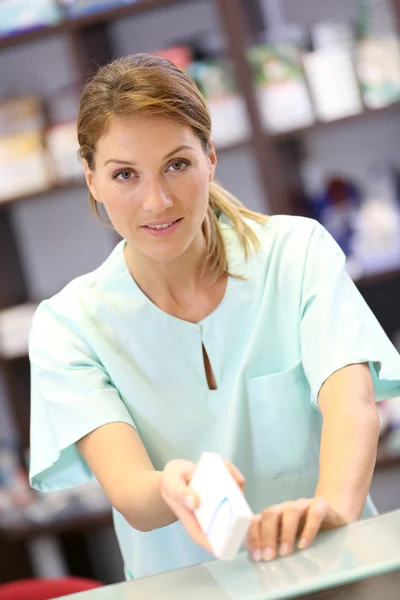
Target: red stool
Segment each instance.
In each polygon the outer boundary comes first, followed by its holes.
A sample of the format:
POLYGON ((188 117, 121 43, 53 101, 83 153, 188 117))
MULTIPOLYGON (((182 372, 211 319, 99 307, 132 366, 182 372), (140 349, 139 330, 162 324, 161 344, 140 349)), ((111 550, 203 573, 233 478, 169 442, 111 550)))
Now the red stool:
POLYGON ((28 579, 2 584, 0 584, 0 600, 50 600, 60 597, 97 588, 103 585, 99 582, 87 579, 72 577, 52 579, 28 579))

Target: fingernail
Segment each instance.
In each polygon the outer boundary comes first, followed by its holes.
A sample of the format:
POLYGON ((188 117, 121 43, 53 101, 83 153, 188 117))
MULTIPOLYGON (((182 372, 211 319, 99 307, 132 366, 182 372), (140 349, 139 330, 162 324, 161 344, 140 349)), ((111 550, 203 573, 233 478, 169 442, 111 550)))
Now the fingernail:
POLYGON ((289 547, 287 543, 282 543, 279 548, 279 552, 280 556, 285 556, 287 555, 289 551, 289 547))
POLYGON ((299 549, 304 549, 306 547, 307 543, 307 542, 306 538, 301 538, 297 545, 299 549))
POLYGON ((193 496, 187 496, 184 501, 184 503, 185 507, 189 510, 194 510, 195 506, 195 500, 193 496))
POLYGON ((260 522, 262 518, 262 515, 258 514, 256 514, 255 516, 254 514, 253 521, 256 522, 260 522))
POLYGON ((272 548, 268 547, 263 549, 263 560, 266 561, 271 561, 274 557, 274 552, 272 548))
POLYGON ((257 549, 252 551, 252 557, 255 562, 259 562, 261 559, 262 554, 260 549, 257 549))

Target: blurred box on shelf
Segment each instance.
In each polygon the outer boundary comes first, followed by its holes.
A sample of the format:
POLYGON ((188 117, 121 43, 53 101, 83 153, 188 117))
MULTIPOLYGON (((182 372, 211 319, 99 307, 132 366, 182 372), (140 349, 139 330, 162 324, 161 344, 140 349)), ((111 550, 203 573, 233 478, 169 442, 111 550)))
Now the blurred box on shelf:
POLYGON ((37 303, 25 303, 0 311, 0 358, 13 358, 27 355, 28 351, 28 346, 29 336, 34 314, 37 308, 37 303))
POLYGON ((383 107, 400 100, 400 46, 395 15, 393 11, 393 3, 389 0, 357 0, 357 18, 358 42, 356 54, 356 67, 363 95, 365 105, 369 108, 374 109, 383 107))
POLYGON ((360 41, 357 49, 356 58, 357 71, 363 95, 365 105, 369 108, 374 109, 380 108, 400 101, 400 43, 398 39, 392 37, 385 39, 373 39, 371 38, 360 41))
POLYGON ((17 34, 29 30, 54 25, 60 22, 62 18, 62 11, 55 0, 0 0, 0 37, 17 34))
POLYGON ((301 62, 301 52, 294 44, 284 43, 275 45, 263 45, 251 47, 248 54, 253 70, 261 116, 264 128, 272 132, 283 132, 311 125, 314 121, 314 116, 301 62))
POLYGON ((382 439, 381 446, 385 451, 388 456, 395 456, 400 458, 400 397, 394 397, 394 398, 377 403, 377 408, 380 420, 380 435, 382 439))
POLYGON ((21 463, 19 454, 16 446, 13 442, 0 441, 0 524, 6 520, 10 510, 14 508, 19 509, 28 505, 35 499, 35 494, 29 485, 27 474, 21 463))
POLYGON ((347 23, 333 22, 317 22, 311 27, 310 31, 312 50, 304 53, 303 60, 304 67, 317 118, 322 121, 327 122, 356 115, 364 111, 354 65, 355 37, 351 26, 347 23))
POLYGON ((44 146, 42 133, 37 131, 18 133, 0 137, 0 178, 1 182, 0 191, 0 202, 16 198, 28 194, 39 193, 49 188, 52 183, 48 160, 44 146))
POLYGON ((195 61, 188 67, 188 73, 203 94, 209 107, 212 123, 212 136, 216 147, 225 147, 246 141, 250 138, 251 130, 246 105, 244 100, 237 88, 232 64, 223 58, 200 61, 195 61))
POLYGON ((320 221, 335 239, 347 257, 347 271, 356 280, 364 276, 374 275, 387 271, 400 269, 400 171, 388 161, 378 161, 369 166, 362 185, 343 174, 337 173, 328 176, 317 160, 309 159, 302 164, 302 180, 309 202, 310 216, 320 221))
POLYGON ((65 14, 68 18, 74 18, 99 12, 118 7, 135 3, 138 0, 58 0, 64 10, 65 14))
POLYGON ((14 97, 0 101, 0 136, 31 131, 37 131, 43 129, 45 122, 43 107, 41 100, 34 96, 22 96, 20 97, 14 97))
POLYGON ((46 132, 46 144, 54 171, 54 178, 57 184, 61 184, 76 180, 83 180, 84 174, 83 167, 79 158, 78 152, 79 148, 77 137, 76 121, 65 123, 60 123, 53 126, 46 132))
POLYGON ((355 223, 351 246, 351 255, 362 270, 362 275, 373 275, 381 272, 395 270, 400 267, 400 172, 397 167, 387 161, 382 160, 372 164, 368 170, 364 187, 364 196, 359 209, 355 223))
POLYGON ((210 58, 202 60, 193 60, 192 50, 190 46, 181 44, 154 51, 154 54, 168 59, 180 69, 188 74, 205 97, 211 115, 212 125, 212 136, 216 147, 224 147, 245 141, 250 138, 250 126, 245 102, 238 91, 231 63, 221 58, 210 58))
POLYGON ((193 60, 191 49, 187 46, 183 45, 176 45, 157 50, 153 54, 167 59, 173 63, 176 67, 185 72, 186 72, 193 60))

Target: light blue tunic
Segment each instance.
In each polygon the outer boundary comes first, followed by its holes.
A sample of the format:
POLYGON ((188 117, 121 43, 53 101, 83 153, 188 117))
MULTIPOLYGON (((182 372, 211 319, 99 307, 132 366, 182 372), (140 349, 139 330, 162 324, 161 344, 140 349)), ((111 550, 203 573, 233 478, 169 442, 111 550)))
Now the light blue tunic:
MULTIPOLYGON (((313 496, 317 484, 321 422, 317 399, 322 383, 337 370, 351 363, 370 362, 377 400, 400 395, 400 357, 346 273, 344 255, 325 229, 315 221, 298 217, 273 216, 264 227, 251 222, 260 239, 262 250, 246 261, 231 224, 221 218, 230 271, 246 279, 229 278, 225 296, 214 312, 195 325, 165 313, 147 298, 130 275, 123 254, 125 242, 121 242, 98 269, 69 283, 59 294, 41 304, 35 316, 29 347, 32 369, 31 486, 46 492, 84 484, 93 476, 74 443, 89 432, 106 423, 119 421, 132 424, 137 430, 156 469, 161 470, 170 459, 181 458, 197 461, 202 450, 215 451, 238 466, 247 478, 246 496, 254 512, 281 501, 313 496), (210 391, 207 384, 201 345, 205 345, 219 389, 210 391)), ((121 515, 114 510, 114 520, 128 578, 136 578, 205 561, 212 557, 190 541, 180 522, 145 534, 130 527, 121 515)), ((367 501, 364 517, 373 513, 373 505, 367 501)))

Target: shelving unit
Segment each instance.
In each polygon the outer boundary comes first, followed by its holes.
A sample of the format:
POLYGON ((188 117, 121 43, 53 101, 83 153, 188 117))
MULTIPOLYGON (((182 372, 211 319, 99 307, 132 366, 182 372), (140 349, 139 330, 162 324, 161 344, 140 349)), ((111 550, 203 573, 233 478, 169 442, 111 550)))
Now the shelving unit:
POLYGON ((49 535, 57 535, 74 534, 83 530, 108 526, 112 526, 112 514, 111 509, 107 509, 89 514, 86 512, 81 515, 75 515, 74 517, 62 518, 55 518, 45 524, 33 524, 17 523, 0 526, 0 538, 6 541, 14 543, 24 541, 38 536, 49 535))
POLYGON ((324 122, 320 121, 316 121, 312 124, 306 127, 300 128, 286 132, 272 134, 277 141, 281 140, 291 139, 300 135, 319 131, 325 128, 331 128, 359 121, 364 121, 369 118, 376 116, 385 115, 389 114, 400 119, 400 102, 397 102, 381 108, 373 109, 364 108, 363 111, 358 114, 351 116, 331 121, 324 122))
POLYGON ((139 0, 134 3, 119 7, 98 12, 73 19, 63 19, 60 23, 53 25, 44 27, 40 27, 14 35, 7 36, 0 38, 0 50, 47 37, 64 33, 70 34, 79 31, 84 28, 110 22, 122 18, 135 15, 145 11, 150 11, 159 8, 176 4, 186 0, 139 0))
MULTIPOLYGON (((220 25, 226 39, 228 52, 233 62, 239 87, 247 106, 251 128, 251 139, 220 149, 219 153, 247 146, 252 153, 270 213, 301 214, 303 209, 292 185, 288 183, 281 147, 285 143, 298 143, 304 135, 309 135, 324 128, 334 129, 334 127, 380 115, 392 114, 400 118, 400 103, 378 110, 365 110, 356 116, 327 123, 315 123, 307 127, 284 133, 272 134, 263 130, 253 85, 251 69, 246 59, 246 49, 249 44, 258 41, 261 32, 266 28, 259 0, 208 0, 214 3, 220 18, 220 25)), ((138 0, 133 4, 72 20, 65 20, 55 26, 42 28, 0 39, 0 52, 9 51, 18 45, 31 43, 52 36, 63 36, 67 39, 76 63, 76 70, 82 80, 98 65, 105 64, 115 56, 110 29, 110 22, 181 3, 194 4, 197 0, 138 0)), ((84 180, 69 183, 0 203, 0 256, 7 259, 0 261, 0 310, 29 300, 23 265, 19 253, 18 240, 12 224, 11 211, 15 203, 32 202, 38 197, 56 198, 59 193, 75 189, 84 191, 84 180)), ((400 270, 364 278, 355 282, 390 336, 400 327, 400 270)), ((14 359, 0 359, 0 367, 19 429, 24 450, 29 446, 29 363, 27 355, 14 359)), ((45 533, 63 534, 67 531, 83 531, 89 527, 110 524, 110 513, 66 522, 47 527, 11 528, 0 530, 0 539, 20 541, 28 537, 45 533)), ((400 465, 400 457, 388 457, 381 448, 376 466, 400 465)), ((399 22, 400 30, 400 0, 393 0, 399 22)))
MULTIPOLYGON (((388 114, 400 117, 400 101, 389 106, 373 110, 364 108, 363 112, 353 116, 328 122, 321 122, 317 121, 306 127, 278 133, 269 133, 265 132, 265 137, 277 142, 294 139, 301 135, 315 132, 325 128, 331 128, 335 126, 347 124, 362 120, 366 120, 374 116, 384 115, 388 114)), ((44 197, 50 197, 60 191, 76 189, 85 189, 85 181, 82 179, 55 185, 47 189, 29 193, 25 195, 0 201, 0 210, 10 204, 17 202, 21 202, 44 197)), ((243 140, 226 146, 217 147, 218 154, 225 153, 241 148, 248 147, 251 143, 250 139, 243 140)), ((391 273, 382 273, 384 279, 391 277, 391 273)))

